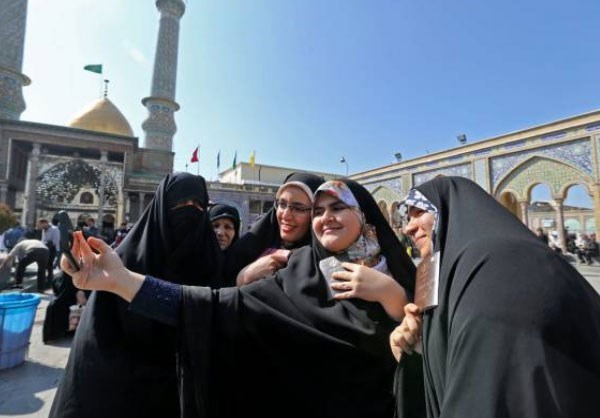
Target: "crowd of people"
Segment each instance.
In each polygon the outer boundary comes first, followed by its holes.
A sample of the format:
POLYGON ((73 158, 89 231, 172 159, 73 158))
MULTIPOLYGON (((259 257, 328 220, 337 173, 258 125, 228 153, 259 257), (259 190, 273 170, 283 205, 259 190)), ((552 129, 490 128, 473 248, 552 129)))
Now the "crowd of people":
MULTIPOLYGON (((600 248, 597 240, 596 233, 592 233, 588 234, 583 232, 577 233, 569 233, 566 229, 564 233, 566 238, 565 246, 566 253, 575 255, 582 264, 592 265, 596 259, 600 256, 600 248)), ((556 252, 564 255, 562 245, 560 241, 556 230, 553 230, 547 235, 543 228, 539 227, 535 229, 535 233, 540 240, 546 244, 556 252)))
POLYGON ((236 417, 249 416, 320 417, 545 417, 596 417, 595 402, 600 389, 600 296, 569 263, 477 185, 463 178, 440 176, 411 190, 402 204, 403 222, 402 240, 408 239, 421 260, 417 267, 370 194, 362 185, 345 178, 328 181, 310 173, 294 173, 286 179, 274 197, 274 205, 240 237, 240 214, 234 206, 210 201, 203 177, 177 172, 164 178, 141 218, 115 247, 96 237, 75 232, 72 250, 77 266, 62 257, 61 266, 70 283, 90 295, 72 343, 69 360, 51 409, 50 417, 236 417))

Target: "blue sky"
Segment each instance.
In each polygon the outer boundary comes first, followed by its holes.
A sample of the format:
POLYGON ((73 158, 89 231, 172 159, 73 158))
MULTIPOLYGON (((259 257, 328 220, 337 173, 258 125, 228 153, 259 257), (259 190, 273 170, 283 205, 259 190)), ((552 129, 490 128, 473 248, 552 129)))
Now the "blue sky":
MULTIPOLYGON (((501 1, 449 0, 189 0, 181 23, 177 95, 182 110, 176 113, 175 169, 184 170, 194 148, 200 143, 200 173, 209 179, 216 178, 216 153, 221 150, 221 171, 230 164, 237 149, 239 160, 247 161, 254 149, 257 163, 345 174, 345 165, 340 163, 341 156, 347 158, 350 174, 392 163, 394 152, 401 152, 406 159, 457 146, 456 135, 464 132, 471 142, 600 108, 600 57, 596 49, 600 36, 600 2, 596 0, 507 0, 501 1)), ((159 15, 152 0, 29 0, 24 70, 33 83, 24 89, 27 108, 21 119, 63 125, 84 106, 100 96, 100 81, 94 74, 81 70, 85 64, 103 63, 110 86, 110 98, 123 111, 143 146, 142 122, 147 114, 140 101, 149 94, 159 15)), ((196 173, 196 166, 190 163, 189 170, 196 173)))

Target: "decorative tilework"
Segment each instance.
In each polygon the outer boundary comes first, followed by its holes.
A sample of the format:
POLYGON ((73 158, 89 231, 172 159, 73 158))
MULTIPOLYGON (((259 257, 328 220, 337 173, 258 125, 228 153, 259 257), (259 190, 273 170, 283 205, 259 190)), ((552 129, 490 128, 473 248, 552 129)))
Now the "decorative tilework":
POLYGON ((499 195, 504 189, 510 189, 516 191, 519 199, 524 199, 527 195, 527 188, 534 184, 542 182, 550 187, 551 191, 554 195, 558 195, 565 184, 582 181, 582 173, 576 169, 565 164, 561 163, 541 157, 535 157, 525 162, 517 169, 504 178, 498 188, 498 191, 494 194, 499 195))
POLYGON ((467 178, 472 179, 472 168, 470 163, 464 164, 441 168, 424 172, 413 174, 413 187, 421 184, 431 179, 440 174, 451 176, 458 176, 467 178))
POLYGON ((382 186, 387 188, 397 193, 401 196, 404 196, 405 192, 402 186, 402 178, 398 176, 398 178, 390 180, 377 182, 375 183, 371 183, 364 186, 371 194, 376 189, 382 186))
POLYGON ((506 150, 511 149, 512 149, 524 146, 526 143, 525 139, 520 141, 516 141, 509 143, 505 144, 502 148, 506 150))
POLYGON ((474 172, 475 176, 474 181, 481 187, 485 190, 489 192, 487 182, 487 165, 485 159, 474 160, 474 172))
POLYGON ((549 157, 556 160, 563 161, 578 168, 591 176, 593 168, 591 145, 589 138, 569 142, 515 153, 503 156, 495 157, 490 159, 491 167, 491 184, 493 190, 503 176, 527 159, 535 155, 544 156, 549 157))
POLYGON ((542 136, 541 139, 543 141, 554 140, 563 138, 568 134, 565 132, 560 132, 556 133, 552 133, 547 135, 542 136))

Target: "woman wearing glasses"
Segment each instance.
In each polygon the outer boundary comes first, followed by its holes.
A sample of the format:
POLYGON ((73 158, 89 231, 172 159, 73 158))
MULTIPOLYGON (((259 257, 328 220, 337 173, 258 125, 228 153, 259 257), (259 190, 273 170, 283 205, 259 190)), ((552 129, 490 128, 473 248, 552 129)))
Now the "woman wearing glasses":
POLYGON ((230 247, 225 264, 225 281, 227 285, 244 285, 268 276, 286 265, 291 250, 310 244, 311 209, 314 199, 314 191, 324 182, 324 178, 310 173, 293 173, 287 177, 277 193, 274 207, 255 223, 248 233, 230 247))
MULTIPOLYGON (((360 265, 363 275, 378 276, 370 283, 379 283, 380 296, 397 292, 397 300, 409 298, 414 290, 414 266, 368 191, 357 183, 347 179, 326 183, 317 191, 311 245, 295 250, 286 268, 269 277, 246 286, 217 289, 176 285, 126 270, 114 252, 99 240, 91 237, 88 242, 99 252, 95 255, 79 233, 73 248, 74 255, 82 260, 80 272, 73 272, 65 258, 61 266, 72 275, 77 286, 112 291, 131 303, 129 310, 177 327, 182 413, 184 417, 215 417, 270 416, 301 417, 388 418, 394 415, 393 382, 395 362, 388 350, 388 335, 396 324, 390 316, 395 308, 382 298, 370 299, 366 291, 362 300, 350 296, 335 298, 332 290, 353 291, 347 286, 330 286, 324 266, 333 258, 350 261, 342 266, 349 271, 348 264, 360 265)), ((409 386, 422 390, 422 383, 409 386)), ((104 394, 98 393, 99 402, 104 394)))

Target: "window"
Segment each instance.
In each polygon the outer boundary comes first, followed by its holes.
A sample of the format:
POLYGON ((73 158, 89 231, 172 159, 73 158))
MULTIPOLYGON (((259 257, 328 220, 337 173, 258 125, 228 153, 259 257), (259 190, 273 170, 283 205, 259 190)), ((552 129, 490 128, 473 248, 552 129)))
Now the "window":
POLYGON ((83 204, 93 204, 93 195, 89 192, 83 192, 80 197, 80 203, 83 204))

